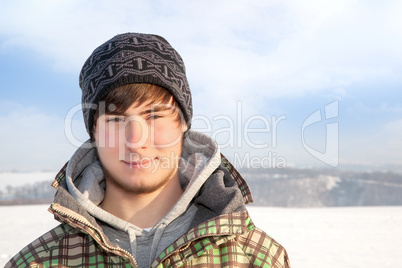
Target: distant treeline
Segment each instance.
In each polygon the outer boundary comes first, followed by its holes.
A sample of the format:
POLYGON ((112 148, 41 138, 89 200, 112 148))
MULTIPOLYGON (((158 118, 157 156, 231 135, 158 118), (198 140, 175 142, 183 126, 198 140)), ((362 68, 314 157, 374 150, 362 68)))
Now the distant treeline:
MULTIPOLYGON (((288 168, 286 169, 242 169, 240 172, 246 180, 252 192, 254 200, 254 205, 263 206, 296 207, 317 207, 340 206, 391 206, 402 205, 402 174, 387 172, 349 172, 336 170, 294 169, 288 168)), ((0 192, 0 205, 46 204, 51 203, 56 190, 51 185, 51 181, 45 181, 28 185, 13 187, 9 186, 4 190, 0 192)))
POLYGON ((8 185, 5 190, 0 190, 0 205, 14 205, 37 204, 49 204, 52 202, 54 195, 56 191, 51 185, 52 181, 41 181, 43 182, 38 182, 21 186, 13 187, 8 185))
POLYGON ((336 170, 292 169, 248 169, 241 172, 246 180, 251 189, 254 199, 254 204, 261 206, 298 207, 319 207, 342 206, 395 206, 402 205, 402 175, 390 172, 349 172, 336 170))

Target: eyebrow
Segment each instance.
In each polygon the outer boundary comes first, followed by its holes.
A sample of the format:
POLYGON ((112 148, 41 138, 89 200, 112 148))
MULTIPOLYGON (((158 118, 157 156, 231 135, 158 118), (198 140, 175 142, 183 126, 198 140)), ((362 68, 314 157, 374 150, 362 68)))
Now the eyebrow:
MULTIPOLYGON (((172 109, 173 106, 171 106, 164 104, 158 104, 156 105, 152 105, 151 108, 147 108, 137 114, 143 116, 141 115, 149 114, 155 112, 159 112, 168 110, 172 109)), ((128 115, 125 111, 124 113, 112 112, 108 112, 105 114, 110 115, 115 115, 124 116, 128 116, 128 115)))
POLYGON ((168 110, 172 109, 172 106, 161 104, 163 105, 153 105, 152 108, 148 108, 140 112, 139 115, 143 115, 148 114, 155 112, 159 112, 168 110))

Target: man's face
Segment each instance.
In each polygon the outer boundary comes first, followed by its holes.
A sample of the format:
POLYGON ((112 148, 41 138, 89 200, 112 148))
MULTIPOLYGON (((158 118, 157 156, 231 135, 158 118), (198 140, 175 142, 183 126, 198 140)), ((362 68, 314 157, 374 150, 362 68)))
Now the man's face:
POLYGON ((188 128, 181 125, 177 113, 173 113, 174 107, 161 104, 159 105, 143 104, 138 107, 134 104, 127 109, 123 115, 119 115, 103 114, 97 119, 95 131, 94 131, 98 154, 104 170, 107 184, 112 184, 116 187, 125 192, 130 192, 138 194, 144 194, 151 193, 163 187, 172 179, 178 179, 178 175, 177 171, 182 149, 182 139, 184 131, 188 128))

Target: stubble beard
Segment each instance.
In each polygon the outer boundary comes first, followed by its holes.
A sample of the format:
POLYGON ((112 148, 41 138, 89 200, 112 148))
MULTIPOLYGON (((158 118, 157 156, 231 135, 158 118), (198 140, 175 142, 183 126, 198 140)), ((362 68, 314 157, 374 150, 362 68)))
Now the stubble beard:
POLYGON ((164 179, 155 184, 151 184, 145 185, 144 184, 138 185, 134 183, 130 183, 130 181, 120 180, 117 179, 112 176, 106 171, 105 170, 106 188, 107 191, 107 186, 108 184, 119 190, 128 194, 142 195, 146 194, 150 194, 166 186, 172 179, 176 174, 179 170, 177 168, 173 168, 169 174, 165 175, 164 179))

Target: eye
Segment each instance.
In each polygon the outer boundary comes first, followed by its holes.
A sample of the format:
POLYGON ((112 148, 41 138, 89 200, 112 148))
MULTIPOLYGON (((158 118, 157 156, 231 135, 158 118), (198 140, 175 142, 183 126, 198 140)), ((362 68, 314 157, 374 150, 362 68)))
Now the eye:
POLYGON ((162 115, 154 114, 150 114, 147 118, 147 120, 153 120, 164 117, 162 115))
POLYGON ((106 122, 116 123, 119 122, 124 122, 125 120, 125 118, 121 116, 117 116, 113 117, 108 117, 106 120, 106 122))

